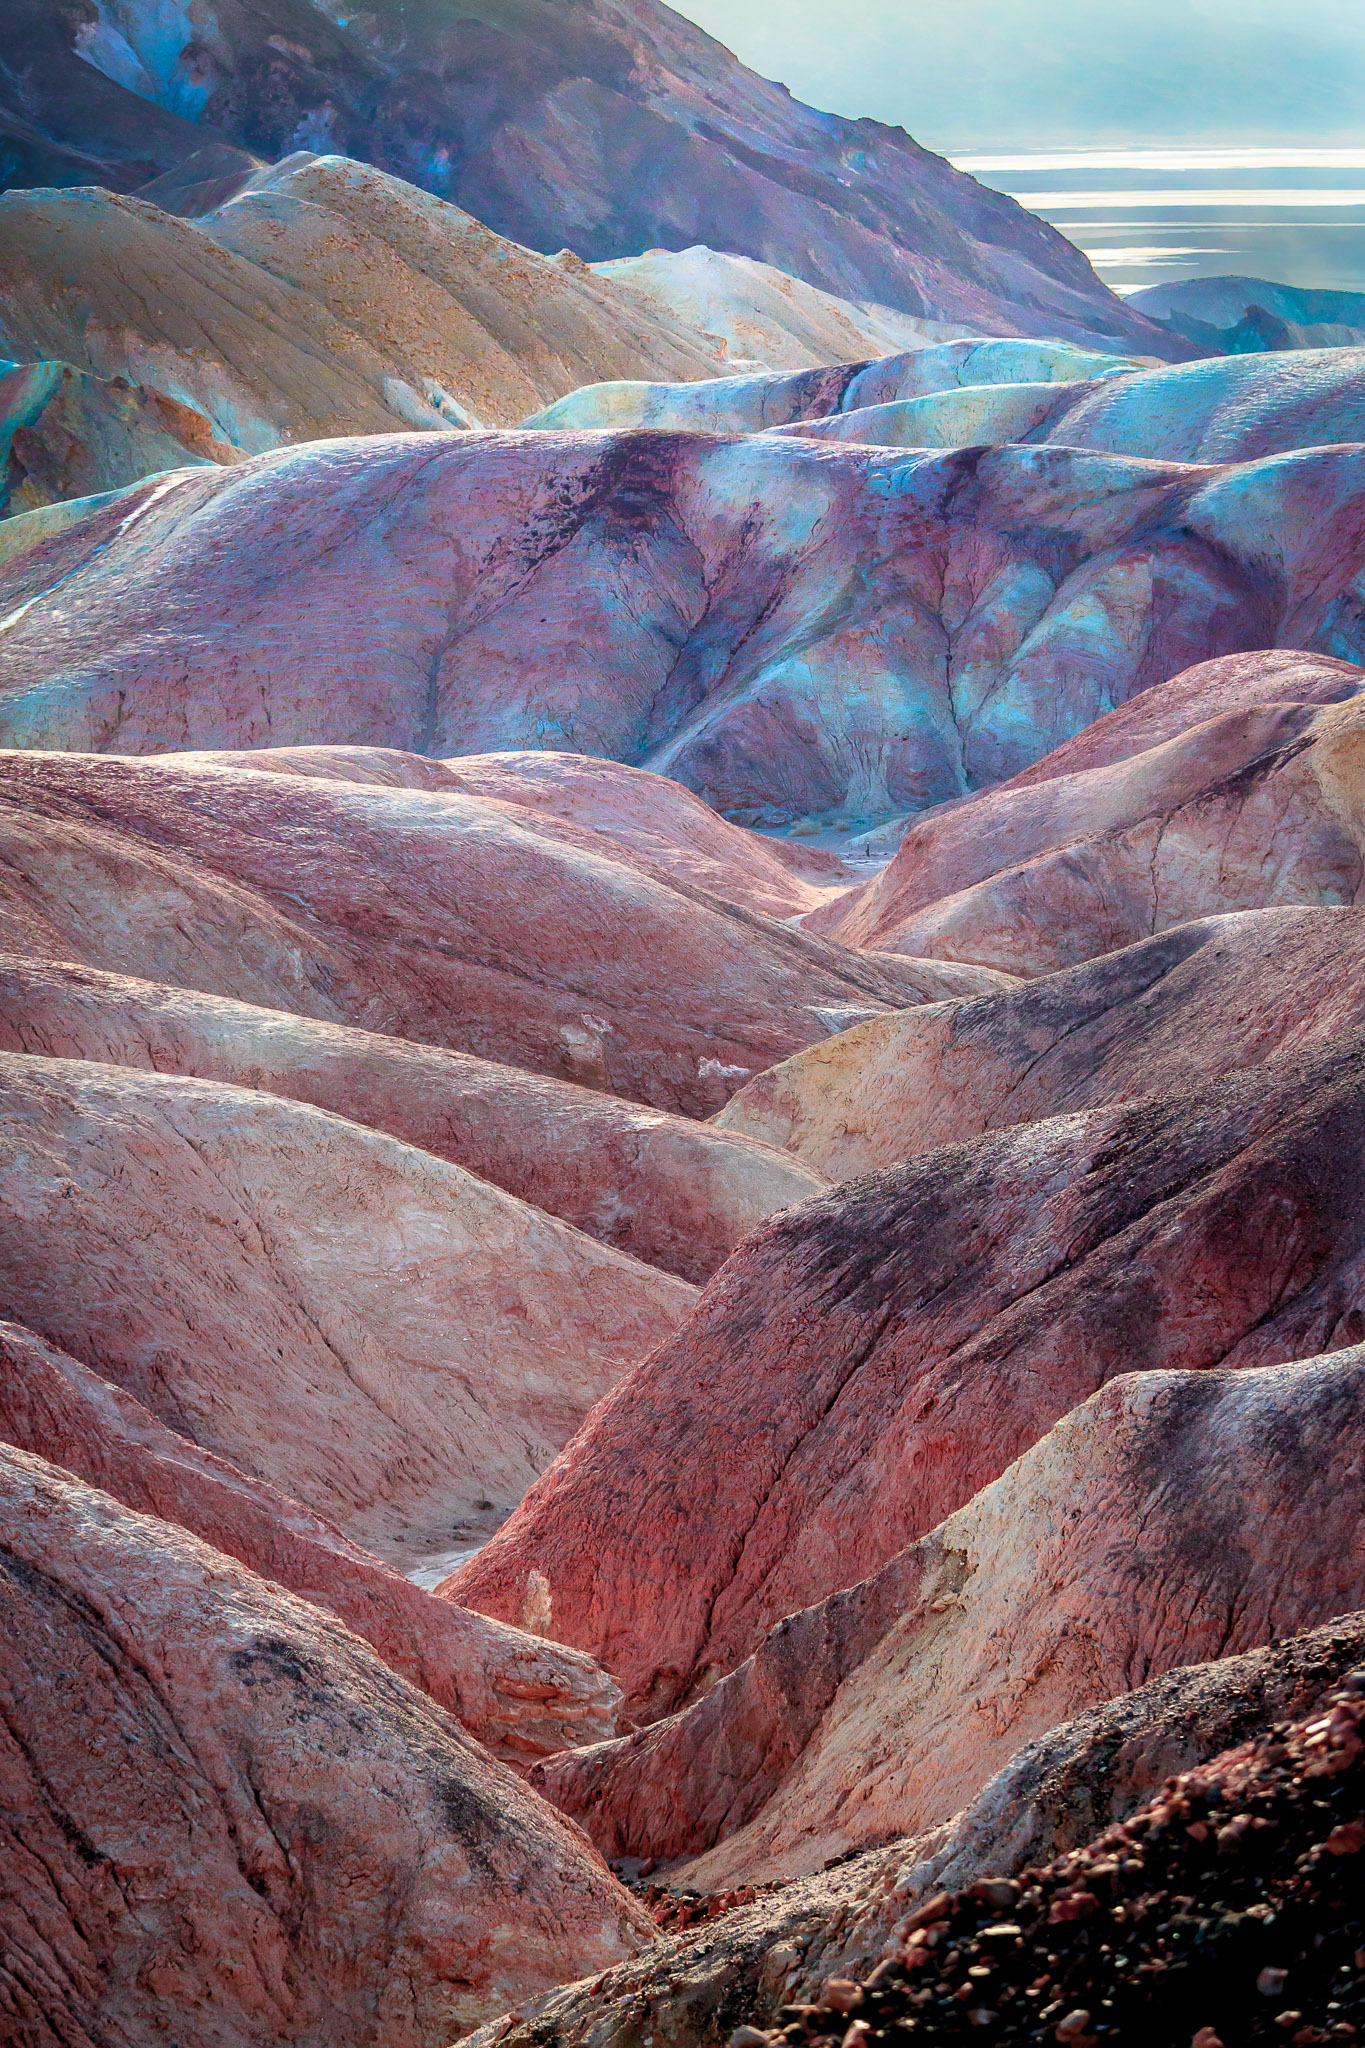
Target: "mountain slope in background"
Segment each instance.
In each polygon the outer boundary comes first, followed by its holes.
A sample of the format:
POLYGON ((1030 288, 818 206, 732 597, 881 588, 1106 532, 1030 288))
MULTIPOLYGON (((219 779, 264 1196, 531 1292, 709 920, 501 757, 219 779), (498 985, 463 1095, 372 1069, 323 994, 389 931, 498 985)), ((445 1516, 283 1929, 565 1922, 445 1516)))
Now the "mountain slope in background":
POLYGON ((302 148, 359 156, 454 201, 499 232, 546 253, 567 244, 588 262, 698 244, 759 259, 842 296, 993 332, 1034 331, 1123 341, 1166 356, 1189 351, 1101 286, 1083 256, 1050 226, 881 123, 818 114, 745 68, 711 37, 650 0, 388 0, 352 15, 298 0, 206 0, 194 10, 142 0, 14 0, 0 29, 0 121, 10 140, 0 165, 9 183, 104 181, 126 191, 171 168, 202 144, 233 143, 267 158, 302 148))

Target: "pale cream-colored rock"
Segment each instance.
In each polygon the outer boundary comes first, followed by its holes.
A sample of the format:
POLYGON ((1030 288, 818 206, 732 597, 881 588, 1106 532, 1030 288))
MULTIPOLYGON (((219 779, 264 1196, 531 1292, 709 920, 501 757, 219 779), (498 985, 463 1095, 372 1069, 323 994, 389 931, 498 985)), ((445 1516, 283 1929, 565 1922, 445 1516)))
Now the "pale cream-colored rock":
POLYGON ((1277 1051, 1321 1046, 1365 1025, 1365 910, 1285 907, 1207 918, 982 1001, 931 1004, 867 1022, 795 1055, 747 1084, 714 1120, 715 1126, 785 1147, 802 1162, 836 1179, 846 1179, 1000 1127, 1152 1094, 1194 1089, 1206 1078, 1258 1063, 1277 1051))
POLYGON ((722 343, 726 360, 746 359, 774 370, 788 371, 879 356, 956 338, 970 329, 872 304, 860 304, 838 297, 755 258, 698 246, 682 250, 660 249, 594 264, 594 274, 640 297, 654 312, 687 324, 722 343))
POLYGON ((723 347, 692 322, 580 265, 558 263, 493 232, 470 214, 375 166, 338 155, 294 157, 253 178, 247 190, 198 222, 205 235, 295 289, 371 347, 417 399, 446 412, 453 424, 510 425, 537 406, 604 376, 661 374, 686 380, 713 377, 724 367, 723 347))
POLYGON ((0 1181, 8 1219, 0 1246, 0 1297, 8 1314, 125 1388, 161 1421, 333 1521, 348 1536, 405 1568, 459 1540, 451 1532, 492 1528, 616 1380, 688 1314, 691 1287, 602 1245, 450 1164, 368 1128, 278 1097, 199 1080, 8 1053, 0 1056, 0 1181))
POLYGON ((0 1445, 0 2036, 38 2048, 176 2040, 184 2048, 259 2048, 286 2041, 304 2048, 439 2048, 470 2025, 585 1968, 604 1968, 650 1945, 651 1922, 574 1830, 337 1621, 172 1525, 137 1514, 40 1459, 0 1445))

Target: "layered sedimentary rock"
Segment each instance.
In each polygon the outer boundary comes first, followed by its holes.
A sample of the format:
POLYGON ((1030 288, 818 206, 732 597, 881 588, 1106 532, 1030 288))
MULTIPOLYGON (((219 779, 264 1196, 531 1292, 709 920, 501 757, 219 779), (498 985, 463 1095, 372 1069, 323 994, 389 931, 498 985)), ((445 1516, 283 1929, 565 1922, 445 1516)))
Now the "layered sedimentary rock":
POLYGON ((685 380, 712 377, 724 361, 720 344, 699 334, 696 324, 620 290, 569 255, 552 261, 500 236, 466 213, 407 182, 343 157, 305 155, 258 174, 245 192, 201 220, 202 232, 298 290, 371 345, 396 375, 459 424, 509 425, 547 400, 607 375, 663 374, 685 380))
POLYGON ((825 1177, 769 1146, 592 1090, 488 1060, 200 993, 73 966, 0 955, 0 1049, 158 1072, 177 1073, 264 1091, 333 1112, 445 1159, 634 1257, 695 1282, 706 1279, 766 1216, 821 1189, 825 1177))
POLYGON ((154 390, 143 390, 122 378, 94 378, 57 361, 0 367, 0 516, 7 517, 54 503, 117 489, 153 473, 202 463, 229 464, 239 459, 239 451, 217 439, 205 415, 154 390))
POLYGON ((752 1658, 688 1710, 642 1733, 546 1761, 533 1776, 612 1853, 691 1858, 686 1881, 705 1889, 813 1872, 829 1857, 923 1830, 954 1815, 1024 1742, 1162 1671, 1259 1646, 1358 1607, 1365 1587, 1365 1546, 1348 1530, 1328 1532, 1331 1500, 1360 1486, 1363 1447, 1356 1414, 1365 1378, 1365 1349, 1252 1372, 1146 1373, 1119 1380, 1070 1414, 979 1497, 864 1583, 780 1622, 752 1658))
POLYGON ((743 1661, 779 1619, 863 1578, 963 1504, 1112 1376, 1140 1370, 1264 1365, 1361 1340, 1363 1058, 1359 1039, 1285 1056, 1213 1084, 990 1134, 839 1188, 775 1219, 747 1241, 708 1288, 689 1323, 615 1390, 490 1544, 453 1574, 449 1590, 480 1610, 514 1619, 532 1569, 548 1580, 555 1636, 595 1654, 652 1717, 743 1661))
POLYGON ((1365 712, 1355 696, 1345 703, 1271 702, 1220 714, 1170 739, 1107 764, 1008 784, 973 803, 911 827, 889 867, 863 890, 812 916, 846 944, 971 960, 1025 976, 1046 974, 1204 916, 1283 904, 1334 905, 1354 903, 1362 877, 1361 751, 1365 712))
POLYGON ((816 113, 744 67, 715 40, 664 7, 599 0, 572 8, 494 0, 477 14, 442 6, 415 17, 393 0, 354 15, 323 14, 307 0, 278 0, 267 20, 239 0, 210 0, 189 23, 141 0, 114 0, 97 19, 74 12, 55 22, 40 0, 17 0, 4 21, 0 57, 21 86, 11 104, 37 142, 29 158, 41 178, 81 176, 61 156, 75 129, 95 178, 126 188, 188 156, 199 143, 231 141, 272 160, 300 147, 342 149, 453 201, 504 235, 548 253, 569 245, 588 262, 699 243, 756 258, 842 296, 1002 333, 1026 331, 1137 338, 1159 353, 1184 354, 1186 345, 1125 308, 1058 231, 883 124, 816 113), (137 152, 127 144, 136 93, 146 110, 137 152))
POLYGON ((568 1986, 488 2027, 477 2048, 536 2048, 548 2029, 565 2048, 617 2048, 649 2031, 684 2048, 699 2048, 739 2022, 772 2025, 780 2005, 814 2000, 829 1977, 863 1979, 890 1955, 902 1953, 905 1920, 940 1893, 1015 1874, 1081 1847, 1126 1817, 1170 1777, 1191 1770, 1279 1721, 1305 1718, 1365 1657, 1365 1616, 1354 1614, 1274 1646, 1169 1673, 1028 1743, 953 1821, 922 1835, 857 1855, 816 1877, 794 1880, 753 1904, 665 1940, 645 1956, 568 1986))
POLYGON ((581 264, 553 262, 496 235, 459 209, 363 164, 306 154, 260 175, 256 186, 194 226, 144 201, 95 190, 12 192, 0 199, 0 355, 57 358, 98 379, 128 379, 206 417, 213 437, 238 451, 254 452, 319 436, 509 423, 540 405, 602 375, 648 374, 705 379, 721 367, 721 348, 596 277, 581 264))
POLYGON ((597 1740, 615 1733, 619 1689, 588 1658, 429 1596, 298 1503, 166 1427, 128 1393, 15 1323, 0 1324, 0 1440, 62 1467, 135 1512, 175 1524, 287 1590, 337 1616, 393 1669, 446 1709, 496 1754, 520 1767, 569 1743, 597 1740))
POLYGON ((1237 469, 1165 466, 1059 448, 978 449, 928 456, 773 439, 650 434, 488 436, 449 434, 328 443, 136 490, 21 555, 0 573, 0 734, 12 744, 125 750, 313 743, 390 745, 437 756, 547 745, 628 760, 678 779, 747 824, 820 814, 872 820, 940 801, 1022 769, 1110 708, 1214 654, 1283 643, 1346 658, 1365 652, 1355 588, 1365 558, 1359 449, 1331 448, 1237 469))
POLYGON ((882 355, 958 337, 954 326, 869 304, 856 305, 757 260, 701 246, 680 250, 658 248, 592 266, 598 275, 642 298, 654 310, 722 342, 726 358, 785 372, 882 355))
POLYGON ((1057 387, 1053 402, 1074 396, 1078 380, 1112 377, 1138 368, 1131 359, 1056 342, 969 338, 830 365, 828 359, 790 375, 761 370, 717 379, 704 387, 639 380, 605 381, 573 392, 525 423, 538 429, 656 428, 748 433, 863 416, 870 410, 922 400, 929 394, 955 394, 959 387, 1001 387, 1007 397, 1022 385, 1032 403, 1039 386, 1057 387))
POLYGON ((600 1394, 686 1315, 694 1297, 689 1286, 602 1245, 446 1162, 339 1117, 263 1093, 90 1062, 0 1055, 0 1118, 8 1138, 3 1164, 8 1222, 0 1255, 0 1302, 5 1313, 121 1386, 167 1426, 308 1506, 381 1556, 411 1566, 495 1522, 571 1435, 600 1394))
POLYGON ((6 1716, 0 1743, 4 1852, 0 1862, 0 2017, 10 2037, 43 2048, 88 2039, 128 2045, 162 2037, 169 2021, 185 2048, 257 2048, 265 2042, 364 2044, 381 2035, 396 2048, 440 2048, 458 2031, 578 1969, 614 1963, 650 1942, 650 1923, 570 1827, 471 1742, 452 1718, 396 1676, 339 1623, 171 1525, 136 1514, 43 1461, 0 1446, 0 1655, 6 1716))
POLYGON ((10 952, 87 965, 464 1051, 695 1116, 717 1110, 750 1074, 847 1024, 944 990, 918 962, 852 953, 690 888, 642 855, 547 812, 448 789, 416 790, 164 758, 150 761, 18 752, 0 756, 0 833, 11 857, 0 887, 0 943, 10 952))
POLYGON ((1124 1100, 1196 1089, 1206 1077, 1258 1064, 1275 1052, 1325 1046, 1365 1028, 1365 913, 1358 909, 1282 908, 1203 919, 990 999, 933 1004, 856 1027, 784 1062, 747 1084, 715 1120, 721 1128, 786 1148, 796 1159, 835 1180, 852 1178, 990 1130, 1124 1100))

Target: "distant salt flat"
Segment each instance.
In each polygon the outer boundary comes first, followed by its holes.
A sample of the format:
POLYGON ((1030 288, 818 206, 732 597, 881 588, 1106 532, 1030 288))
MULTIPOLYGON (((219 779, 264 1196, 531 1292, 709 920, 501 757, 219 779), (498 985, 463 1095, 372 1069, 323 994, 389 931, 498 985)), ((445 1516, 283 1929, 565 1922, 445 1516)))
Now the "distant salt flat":
POLYGON ((1215 150, 1181 143, 1155 147, 968 154, 953 159, 959 167, 1046 218, 1079 246, 1119 292, 1182 278, 1236 273, 1320 288, 1361 290, 1365 280, 1365 148, 1269 146, 1215 150))

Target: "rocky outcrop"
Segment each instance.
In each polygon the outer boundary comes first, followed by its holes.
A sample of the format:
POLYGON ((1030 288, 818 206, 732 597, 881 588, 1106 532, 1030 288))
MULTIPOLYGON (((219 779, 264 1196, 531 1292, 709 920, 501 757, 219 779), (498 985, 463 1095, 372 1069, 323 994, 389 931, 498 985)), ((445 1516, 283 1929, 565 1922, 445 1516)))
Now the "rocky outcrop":
POLYGON ((1256 1065, 1277 1051, 1329 1045, 1365 1028, 1365 913, 1357 909, 1283 909, 1204 919, 989 1000, 937 1004, 866 1023, 795 1056, 747 1084, 716 1119, 719 1127, 786 1148, 797 1159, 835 1180, 849 1179, 990 1130, 1125 1100, 1197 1089, 1207 1076, 1256 1065))
POLYGON ((0 571, 0 735, 12 744, 135 751, 270 744, 384 744, 437 756, 545 745, 632 761, 678 780, 745 824, 818 816, 876 819, 949 799, 1027 767, 1105 710, 1213 655, 1281 642, 1342 657, 1365 651, 1353 590, 1365 552, 1358 448, 1316 450, 1240 469, 1161 466, 1067 449, 1007 447, 928 456, 755 437, 445 434, 328 443, 141 488, 37 545, 0 571))
MULTIPOLYGON (((983 374, 975 388, 934 390, 925 395, 914 376, 876 401, 867 396, 867 371, 835 405, 816 402, 757 423, 785 435, 906 447, 951 447, 1010 441, 1057 444, 1139 458, 1207 463, 1247 462, 1308 447, 1358 441, 1365 429, 1365 348, 1341 346, 1226 359, 1213 348, 1209 360, 1144 369, 1133 363, 1086 366, 1077 353, 1069 382, 1003 382, 983 374)), ((672 413, 707 412, 707 399, 682 387, 653 399, 658 424, 672 423, 672 413)), ((549 417, 594 403, 592 393, 564 399, 549 417)), ((973 367, 970 358, 960 382, 968 385, 973 367)))
POLYGON ((99 1062, 156 1073, 189 1075, 284 1096, 368 1126, 454 1164, 632 1256, 688 1280, 704 1281, 766 1216, 821 1189, 825 1178, 777 1149, 594 1091, 492 1061, 185 990, 79 967, 0 956, 0 1049, 99 1062))
POLYGON ((352 1122, 263 1093, 107 1065, 0 1054, 0 1123, 9 1138, 1 1163, 8 1222, 0 1252, 2 1311, 122 1387, 169 1427, 302 1503, 381 1556, 410 1568, 489 1529, 577 1428, 594 1401, 689 1312, 693 1291, 444 1162, 352 1122))
POLYGON ((12 857, 0 871, 0 946, 28 957, 79 963, 463 1051, 694 1116, 718 1109, 750 1074, 847 1024, 944 990, 917 962, 855 954, 704 894, 636 852, 545 811, 442 788, 432 791, 255 771, 171 757, 149 761, 17 752, 0 756, 0 839, 12 857))
MULTIPOLYGON (((40 0, 16 0, 0 35, 0 61, 22 84, 12 104, 33 132, 65 148, 75 129, 94 177, 125 189, 206 144, 230 141, 271 160, 299 147, 339 149, 451 200, 502 234, 547 254, 568 245, 587 262, 702 244, 758 259, 832 293, 990 332, 1037 331, 1138 341, 1160 354, 1183 356, 1186 344, 1126 309, 1057 230, 884 124, 817 113, 744 67, 719 43, 663 6, 600 0, 573 8, 495 0, 475 15, 444 5, 416 18, 393 0, 343 18, 300 0, 276 0, 268 20, 242 0, 210 0, 179 28, 146 0, 119 0, 102 15, 83 3, 54 20, 40 0), (127 146, 135 93, 146 110, 137 152, 127 146)), ((82 173, 42 161, 37 175, 65 182, 82 173)))
POLYGON ((1022 387, 1032 404, 1040 384, 1054 393, 1054 404, 1074 399, 1078 380, 1114 377, 1139 367, 1131 358, 1085 350, 1068 344, 1012 338, 999 340, 963 339, 886 354, 876 359, 827 363, 786 375, 760 369, 715 380, 704 387, 639 380, 603 382, 572 392, 524 424, 540 430, 627 429, 646 427, 672 431, 758 432, 865 420, 868 413, 969 387, 979 397, 979 387, 1001 387, 1007 395, 1022 387))
POLYGON ((140 2043, 162 2036, 169 2020, 184 2048, 262 2048, 278 2042, 360 2048, 380 2033, 395 2048, 442 2048, 452 2034, 579 1969, 610 1965, 649 1944, 650 1922, 570 1827, 336 1621, 171 1525, 136 1514, 43 1461, 0 1446, 0 1687, 3 1691, 0 2019, 11 2039, 43 2048, 74 2042, 140 2043))
MULTIPOLYGON (((0 199, 0 355, 59 358, 95 380, 132 380, 147 391, 143 406, 202 414, 201 432, 239 455, 321 436, 507 424, 549 400, 605 375, 712 376, 722 365, 720 347, 579 266, 561 265, 507 241, 451 205, 364 164, 306 154, 256 174, 251 188, 194 227, 144 200, 92 190, 12 192, 0 199)), ((136 474, 173 465, 148 458, 136 474)))
POLYGON ((1101 2038, 1107 2034, 1179 2043, 1199 2019, 1192 2040, 1201 2048, 1223 2041, 1321 2043, 1356 2038, 1365 2015, 1359 1963, 1360 1854, 1365 1845, 1365 1671, 1356 1669, 1308 1721, 1277 1725, 1201 1770, 1170 1778, 1147 1807, 1085 1846, 1014 1882, 992 1879, 928 1902, 881 1969, 862 1986, 832 1981, 794 2023, 807 2041, 840 2041, 853 2008, 877 2048, 913 2034, 930 2044, 961 2041, 963 2018, 1008 2043, 1101 2038))
POLYGON ((1365 712, 1357 698, 1342 704, 1267 704, 1223 715, 1113 764, 996 789, 976 803, 910 828, 890 866, 856 898, 843 899, 820 921, 846 944, 971 960, 1026 977, 1050 973, 1207 915, 1286 904, 1333 905, 1354 903, 1362 875, 1360 751, 1365 712))
POLYGON ((819 1876, 791 1881, 753 1904, 663 1941, 645 1956, 559 1990, 495 2023, 478 2037, 478 2047, 553 2048, 624 2048, 650 2032, 680 2048, 700 2048, 742 2023, 771 2026, 780 2007, 816 2001, 830 1976, 864 1981, 876 1967, 903 1954, 906 1919, 944 1891, 963 1891, 984 1879, 1010 1878, 1088 1844, 1149 1800, 1162 1784, 1259 1735, 1274 1722, 1305 1719, 1365 1658, 1365 1616, 1354 1614, 1273 1646, 1168 1673, 1028 1743, 957 1817, 929 1834, 845 1859, 819 1876))
POLYGON ((617 1388, 488 1546, 454 1573, 449 1590, 479 1610, 514 1619, 532 1568, 548 1579, 555 1637, 596 1655, 651 1718, 742 1662, 779 1619, 865 1577, 961 1506, 1108 1379, 1135 1371, 1251 1366, 1304 1357, 1361 1339, 1363 1052, 1354 1039, 1287 1056, 1196 1089, 994 1133, 836 1189, 773 1220, 744 1244, 708 1288, 689 1323, 617 1388))
POLYGON ((0 367, 0 516, 6 517, 61 501, 118 489, 153 473, 201 463, 229 464, 239 459, 239 451, 217 439, 203 414, 157 391, 140 389, 123 378, 95 378, 56 361, 0 367))
POLYGON ((55 1463, 136 1513, 176 1524, 254 1572, 338 1617, 390 1667, 449 1712, 496 1755, 519 1768, 570 1743, 598 1740, 615 1733, 620 1690, 587 1658, 424 1593, 314 1513, 165 1426, 128 1393, 15 1323, 0 1323, 0 1441, 55 1463))
POLYGON ((718 339, 727 361, 742 367, 789 371, 885 355, 958 337, 953 325, 870 304, 853 304, 759 260, 697 245, 680 251, 660 247, 592 266, 597 275, 640 296, 656 312, 718 339))
POLYGON ((692 1858, 678 1880, 706 1889, 815 1872, 827 1858, 947 1821, 1029 1739, 1175 1666, 1248 1650, 1359 1607, 1365 1582, 1365 1544, 1327 1528, 1332 1498, 1359 1485, 1363 1454, 1355 1414, 1365 1380, 1365 1349, 1253 1372, 1145 1373, 1117 1381, 1070 1414, 980 1496, 866 1582, 780 1622, 751 1658, 687 1711, 639 1734, 547 1761, 534 1779, 586 1824, 606 1853, 692 1858))
POLYGON ((577 262, 548 259, 495 233, 460 208, 370 166, 337 156, 304 155, 257 174, 244 192, 201 220, 201 230, 222 246, 276 276, 370 344, 396 377, 459 425, 509 425, 548 400, 609 375, 665 375, 685 379, 710 378, 723 366, 724 351, 694 323, 643 302, 577 262))

